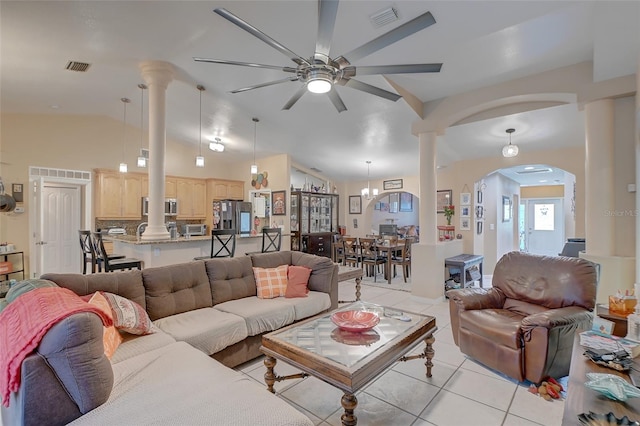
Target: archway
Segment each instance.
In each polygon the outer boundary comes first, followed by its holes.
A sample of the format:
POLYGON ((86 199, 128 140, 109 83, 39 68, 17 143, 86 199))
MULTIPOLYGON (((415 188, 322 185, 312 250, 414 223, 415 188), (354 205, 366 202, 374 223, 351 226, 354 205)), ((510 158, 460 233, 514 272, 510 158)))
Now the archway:
POLYGON ((390 232, 392 227, 399 236, 412 236, 419 239, 419 200, 417 196, 411 192, 399 190, 397 191, 387 191, 380 194, 369 202, 364 211, 363 224, 361 235, 380 235, 381 233, 390 232))

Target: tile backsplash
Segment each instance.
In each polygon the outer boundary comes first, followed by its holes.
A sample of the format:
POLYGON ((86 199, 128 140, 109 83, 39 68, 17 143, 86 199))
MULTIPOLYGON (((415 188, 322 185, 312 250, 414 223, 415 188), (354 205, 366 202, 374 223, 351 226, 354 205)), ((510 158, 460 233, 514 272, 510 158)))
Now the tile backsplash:
MULTIPOLYGON (((138 220, 104 220, 96 219, 95 224, 95 231, 114 227, 123 228, 126 230, 127 235, 136 235, 136 230, 139 224, 146 221, 138 220)), ((170 220, 176 222, 178 228, 178 232, 181 232, 182 225, 189 224, 201 224, 205 222, 202 220, 170 220)))

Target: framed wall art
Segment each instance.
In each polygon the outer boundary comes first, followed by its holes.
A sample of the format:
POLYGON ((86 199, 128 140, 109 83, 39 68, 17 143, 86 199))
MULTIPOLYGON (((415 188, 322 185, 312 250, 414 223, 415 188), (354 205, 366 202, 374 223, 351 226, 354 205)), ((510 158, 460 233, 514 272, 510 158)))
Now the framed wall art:
POLYGON ((512 215, 511 206, 511 201, 510 197, 506 196, 502 196, 502 220, 503 222, 507 222, 511 220, 512 215))
POLYGON ((469 231, 471 228, 471 219, 468 217, 461 217, 460 220, 460 230, 465 231, 469 231))
POLYGON ((360 195, 356 195, 358 196, 349 196, 349 213, 352 214, 361 214, 362 212, 362 199, 360 195))
POLYGON ((461 193, 460 196, 460 205, 462 206, 471 204, 471 193, 461 193))
POLYGON ((464 205, 460 207, 460 217, 464 218, 466 217, 470 217, 471 215, 471 206, 467 205, 464 205))
POLYGON ((444 207, 452 204, 452 190, 438 190, 437 193, 437 213, 444 213, 444 207))
POLYGON ((400 206, 399 211, 402 212, 412 212, 413 210, 413 196, 411 193, 403 192, 401 193, 400 194, 400 206))
POLYGON ((399 205, 399 194, 397 193, 391 193, 389 196, 389 212, 392 213, 398 213, 399 205))
POLYGON ((274 216, 279 215, 286 215, 286 191, 272 191, 272 213, 274 216))
POLYGON ((383 190, 393 190, 402 189, 403 187, 403 179, 392 179, 394 180, 389 180, 383 181, 383 190))

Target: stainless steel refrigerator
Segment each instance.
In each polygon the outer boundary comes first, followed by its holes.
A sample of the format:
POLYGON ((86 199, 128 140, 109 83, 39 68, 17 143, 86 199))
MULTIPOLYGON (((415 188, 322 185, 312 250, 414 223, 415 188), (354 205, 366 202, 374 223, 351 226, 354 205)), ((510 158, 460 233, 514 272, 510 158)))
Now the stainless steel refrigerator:
POLYGON ((250 235, 251 231, 251 225, 252 205, 250 202, 246 202, 231 200, 213 201, 213 225, 212 229, 236 229, 237 234, 246 235, 250 235))

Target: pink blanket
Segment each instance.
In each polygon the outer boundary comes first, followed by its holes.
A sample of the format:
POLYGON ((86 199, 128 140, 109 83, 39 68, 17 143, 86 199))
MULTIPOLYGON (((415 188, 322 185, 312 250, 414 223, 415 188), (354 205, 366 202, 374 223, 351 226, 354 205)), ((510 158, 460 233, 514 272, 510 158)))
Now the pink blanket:
POLYGON ((48 330, 59 321, 75 313, 82 312, 93 312, 100 316, 104 325, 108 326, 112 325, 111 316, 96 306, 84 302, 78 295, 67 289, 59 287, 49 287, 36 289, 23 294, 5 308, 0 314, 0 395, 4 406, 8 407, 10 392, 17 392, 20 386, 21 366, 22 362, 39 344, 41 340, 48 330))

